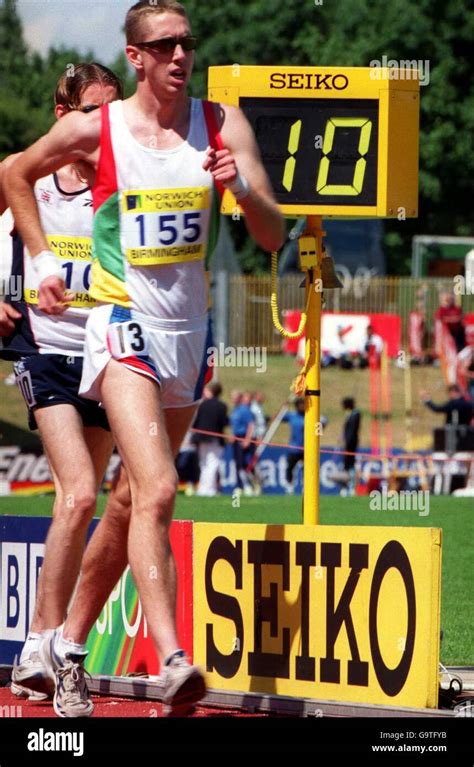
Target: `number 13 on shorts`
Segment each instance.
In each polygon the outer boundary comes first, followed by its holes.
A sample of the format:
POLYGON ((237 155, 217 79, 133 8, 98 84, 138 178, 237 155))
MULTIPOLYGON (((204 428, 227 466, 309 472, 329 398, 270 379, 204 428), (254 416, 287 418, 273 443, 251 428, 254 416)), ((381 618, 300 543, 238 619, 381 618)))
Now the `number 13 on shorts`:
POLYGON ((109 326, 107 333, 107 341, 109 350, 113 358, 117 360, 138 355, 143 356, 148 355, 148 341, 141 325, 135 320, 119 323, 114 323, 109 326))

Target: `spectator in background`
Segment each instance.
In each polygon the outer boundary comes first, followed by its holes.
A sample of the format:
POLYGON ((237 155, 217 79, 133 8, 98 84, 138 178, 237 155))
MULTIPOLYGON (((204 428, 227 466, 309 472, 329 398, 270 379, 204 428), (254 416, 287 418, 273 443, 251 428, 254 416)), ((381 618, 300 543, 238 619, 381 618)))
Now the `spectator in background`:
POLYGON ((253 456, 254 446, 251 442, 254 434, 255 424, 255 418, 250 408, 251 396, 247 391, 244 395, 241 391, 233 391, 231 397, 234 407, 230 416, 230 420, 233 436, 237 438, 233 443, 233 450, 237 476, 237 490, 243 491, 245 495, 253 495, 253 490, 249 475, 246 470, 253 456))
MULTIPOLYGON (((288 412, 283 416, 282 421, 290 424, 290 429, 289 446, 287 454, 287 467, 286 472, 287 492, 293 495, 295 487, 294 474, 297 464, 304 461, 304 429, 305 407, 305 401, 303 397, 298 397, 294 402, 295 412, 288 412)), ((322 428, 326 426, 328 420, 325 416, 321 416, 320 421, 322 428)))
POLYGON ((194 444, 192 431, 188 430, 185 436, 175 463, 178 476, 180 482, 185 483, 185 495, 192 496, 195 492, 195 487, 199 480, 199 463, 196 444, 194 444))
POLYGON ((454 384, 448 387, 449 398, 445 403, 436 405, 425 390, 420 391, 420 398, 424 405, 434 412, 439 413, 444 413, 446 416, 446 425, 469 425, 474 415, 474 405, 463 397, 461 389, 458 385, 454 384))
POLYGON ((293 478, 295 469, 298 463, 304 461, 304 421, 305 405, 304 398, 300 397, 294 401, 295 412, 287 412, 283 417, 282 421, 290 424, 290 429, 289 446, 287 456, 287 467, 286 472, 287 492, 293 494, 295 485, 293 478))
POLYGON ((254 440, 262 440, 266 432, 267 426, 267 420, 263 408, 263 404, 265 400, 265 395, 261 392, 257 391, 252 393, 251 397, 250 408, 255 420, 254 435, 254 440))
POLYGON ((472 337, 469 343, 458 355, 458 359, 462 367, 467 384, 467 388, 472 401, 474 401, 474 337, 472 337))
POLYGON ((440 295, 440 306, 435 314, 435 320, 440 320, 445 328, 449 331, 454 340, 456 347, 458 353, 465 347, 465 331, 463 323, 463 315, 461 307, 455 305, 455 299, 453 294, 449 292, 445 292, 440 295))
POLYGON ((220 489, 219 474, 220 463, 224 452, 224 439, 216 434, 222 435, 229 421, 227 411, 227 405, 219 399, 222 393, 222 385, 217 382, 212 382, 204 388, 204 398, 198 409, 193 428, 213 433, 208 435, 194 432, 193 441, 197 447, 200 471, 200 477, 196 495, 203 496, 215 496, 220 489))
POLYGON ((360 352, 359 367, 364 368, 368 367, 370 354, 375 354, 379 360, 381 358, 384 346, 384 340, 379 334, 375 333, 374 329, 372 325, 368 325, 366 330, 367 336, 366 341, 360 352))
MULTIPOLYGON (((251 394, 250 408, 255 420, 253 439, 257 441, 263 440, 267 430, 267 424, 269 419, 265 416, 263 405, 265 398, 264 392, 256 391, 251 394)), ((258 445, 252 443, 252 456, 246 470, 250 477, 255 495, 260 495, 262 487, 261 479, 258 467, 258 454, 256 454, 258 445)))
POLYGON ((333 338, 330 349, 323 350, 322 365, 324 367, 337 364, 343 369, 352 369, 353 367, 352 353, 347 343, 346 337, 351 327, 345 328, 341 325, 338 325, 336 334, 333 338))
POLYGON ((349 412, 343 424, 342 442, 345 453, 344 458, 344 471, 348 473, 349 478, 348 485, 345 489, 348 494, 353 495, 355 490, 355 466, 356 456, 353 454, 357 452, 359 441, 359 435, 361 420, 361 416, 360 412, 356 407, 355 399, 352 397, 345 397, 341 403, 343 410, 349 412))

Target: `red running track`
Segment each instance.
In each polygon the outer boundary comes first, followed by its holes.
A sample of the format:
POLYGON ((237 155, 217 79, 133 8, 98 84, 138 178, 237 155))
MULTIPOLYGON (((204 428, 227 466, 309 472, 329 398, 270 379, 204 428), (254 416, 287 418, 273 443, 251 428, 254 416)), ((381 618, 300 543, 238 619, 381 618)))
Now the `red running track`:
MULTIPOLYGON (((95 706, 93 718, 110 717, 125 717, 156 718, 163 717, 163 707, 158 701, 152 701, 134 700, 115 697, 106 697, 93 695, 92 698, 95 706)), ((52 701, 44 701, 38 702, 18 698, 11 693, 8 687, 0 688, 0 718, 8 716, 18 718, 56 717, 53 707, 52 701)), ((255 714, 247 713, 237 709, 219 709, 204 707, 198 707, 192 717, 247 717, 258 718, 267 717, 267 714, 255 714)))

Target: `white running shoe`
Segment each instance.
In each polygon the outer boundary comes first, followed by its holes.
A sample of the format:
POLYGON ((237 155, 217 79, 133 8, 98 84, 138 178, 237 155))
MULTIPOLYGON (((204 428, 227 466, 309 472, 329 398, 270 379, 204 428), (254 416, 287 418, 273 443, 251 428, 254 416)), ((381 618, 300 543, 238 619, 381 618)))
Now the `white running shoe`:
POLYGON ((12 682, 11 681, 10 689, 11 693, 20 699, 28 699, 32 701, 41 701, 51 699, 51 696, 45 693, 40 693, 12 682))
POLYGON ((183 716, 189 714, 194 708, 194 704, 204 697, 206 690, 205 680, 200 670, 197 666, 190 665, 183 651, 177 651, 170 660, 169 664, 164 666, 160 676, 163 686, 162 701, 166 705, 165 714, 173 716, 183 716))
POLYGON ((25 661, 13 666, 11 678, 11 691, 15 696, 23 698, 28 698, 32 700, 44 700, 53 697, 54 691, 54 683, 50 678, 41 660, 38 652, 33 652, 25 661))
POLYGON ((85 677, 86 673, 83 666, 86 655, 66 655, 65 661, 54 651, 54 642, 56 634, 56 629, 44 633, 44 637, 40 645, 40 658, 50 679, 54 679, 55 689, 53 701, 54 709, 57 715, 63 718, 71 718, 88 717, 92 715, 95 706, 90 698, 85 677))
POLYGON ((88 717, 92 715, 94 709, 94 705, 90 697, 85 677, 86 673, 82 664, 77 658, 79 656, 68 656, 63 666, 57 669, 56 674, 56 690, 53 701, 54 709, 58 716, 65 718, 71 718, 88 717))

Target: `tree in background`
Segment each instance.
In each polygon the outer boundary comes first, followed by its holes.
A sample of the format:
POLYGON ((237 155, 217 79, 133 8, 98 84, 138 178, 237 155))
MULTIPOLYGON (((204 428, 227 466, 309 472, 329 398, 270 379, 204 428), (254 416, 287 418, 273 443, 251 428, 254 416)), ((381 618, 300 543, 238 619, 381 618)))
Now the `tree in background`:
POLYGON ((430 65, 430 84, 421 88, 420 186, 419 218, 386 222, 386 250, 389 274, 410 274, 411 237, 416 233, 468 236, 474 234, 473 217, 474 182, 471 168, 473 153, 474 117, 474 79, 471 61, 471 45, 474 38, 474 6, 461 0, 322 0, 321 4, 308 0, 252 0, 236 3, 186 1, 196 36, 200 38, 194 80, 197 96, 206 94, 206 69, 212 65, 236 63, 252 64, 369 66, 372 60, 390 59, 428 61, 430 65))
MULTIPOLYGON (((320 0, 241 0, 237 3, 224 3, 220 0, 184 0, 199 41, 192 87, 194 96, 206 96, 207 67, 222 64, 259 64, 369 66, 372 60, 390 59, 428 61, 430 66, 430 83, 421 89, 420 186, 419 218, 403 222, 387 221, 385 243, 389 273, 409 274, 411 239, 415 233, 447 234, 468 236, 473 234, 472 201, 474 197, 474 183, 471 169, 474 126, 474 78, 469 54, 474 32, 474 7, 461 0, 320 0)), ((69 63, 94 59, 93 55, 81 56, 74 50, 52 49, 45 58, 29 52, 24 42, 15 0, 3 0, 0 10, 0 157, 29 145, 51 125, 51 94, 58 77, 69 63)), ((246 271, 263 271, 269 268, 269 256, 254 249, 242 222, 231 226, 246 271)), ((122 53, 110 66, 125 79, 127 93, 131 91, 133 81, 122 53)))
POLYGON ((23 39, 21 23, 16 11, 16 3, 12 0, 6 0, 0 8, 0 157, 12 152, 31 142, 37 135, 32 124, 31 104, 28 99, 23 97, 29 75, 29 65, 28 52, 23 39))
MULTIPOLYGON (((35 52, 29 51, 24 40, 22 24, 18 14, 16 0, 4 0, 0 7, 0 159, 13 152, 20 151, 32 143, 41 135, 48 131, 54 121, 53 110, 53 95, 56 84, 62 73, 70 66, 81 61, 94 61, 96 57, 92 52, 81 54, 76 50, 63 47, 52 47, 44 57, 35 52)), ((110 66, 124 81, 129 93, 133 86, 133 79, 127 65, 125 56, 122 52, 110 66)))

